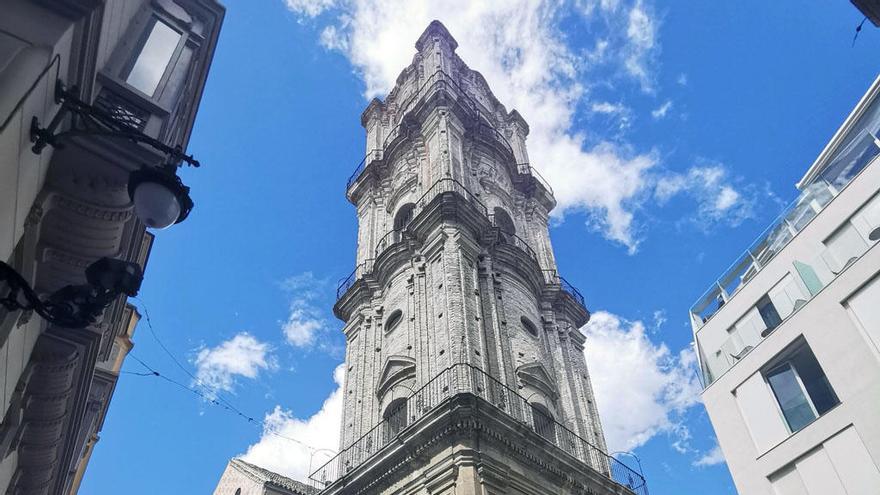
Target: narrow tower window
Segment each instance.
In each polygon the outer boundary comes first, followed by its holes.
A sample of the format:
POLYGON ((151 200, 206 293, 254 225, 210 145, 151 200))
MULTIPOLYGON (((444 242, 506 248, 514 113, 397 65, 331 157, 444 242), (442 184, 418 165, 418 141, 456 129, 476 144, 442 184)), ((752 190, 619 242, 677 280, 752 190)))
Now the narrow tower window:
POLYGON ((533 419, 533 426, 536 432, 542 437, 554 443, 556 439, 555 428, 555 421, 554 421, 551 413, 542 404, 531 404, 533 419))
POLYGON ((383 415, 383 419, 385 423, 386 442, 400 433, 407 425, 407 398, 398 398, 391 402, 383 415))
POLYGON ((394 221, 394 230, 401 230, 409 224, 413 217, 414 209, 415 205, 412 203, 407 203, 400 208, 395 216, 394 221))
POLYGON ((508 213, 503 209, 499 207, 495 207, 493 211, 493 215, 495 226, 502 232, 502 240, 504 234, 514 235, 517 232, 513 221, 508 213))

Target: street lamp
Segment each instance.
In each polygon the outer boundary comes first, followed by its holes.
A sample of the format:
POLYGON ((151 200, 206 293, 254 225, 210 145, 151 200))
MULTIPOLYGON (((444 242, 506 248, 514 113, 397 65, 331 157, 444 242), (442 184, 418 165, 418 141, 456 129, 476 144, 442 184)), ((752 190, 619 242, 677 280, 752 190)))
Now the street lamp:
POLYGON ((7 311, 26 310, 33 310, 50 323, 69 328, 83 328, 94 323, 107 307, 122 293, 130 297, 135 296, 140 288, 143 276, 141 268, 138 264, 110 258, 101 258, 87 267, 85 272, 87 283, 80 285, 68 285, 54 292, 47 299, 41 299, 22 276, 6 263, 0 261, 0 281, 6 282, 9 291, 0 298, 0 303, 7 311))
POLYGON ((64 146, 63 141, 73 137, 94 136, 126 140, 147 145, 165 155, 165 164, 158 166, 143 166, 129 175, 128 191, 138 218, 149 228, 164 229, 185 219, 193 207, 193 202, 189 195, 190 189, 184 185, 176 173, 177 166, 183 162, 195 167, 201 166, 198 161, 178 147, 172 147, 140 131, 137 123, 133 122, 121 112, 113 112, 90 105, 79 99, 76 88, 67 91, 61 81, 56 81, 55 98, 62 106, 46 128, 41 127, 38 118, 33 116, 30 132, 33 153, 40 154, 47 145, 59 148, 64 146), (57 130, 68 115, 71 116, 70 128, 62 131, 57 130))

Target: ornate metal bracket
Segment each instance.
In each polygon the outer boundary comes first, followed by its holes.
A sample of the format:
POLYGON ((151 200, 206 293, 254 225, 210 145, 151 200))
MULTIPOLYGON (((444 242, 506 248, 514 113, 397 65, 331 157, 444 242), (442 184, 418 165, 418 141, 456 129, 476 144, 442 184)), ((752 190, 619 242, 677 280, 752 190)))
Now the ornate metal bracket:
POLYGON ((9 311, 32 310, 49 322, 66 328, 84 328, 96 322, 106 308, 122 293, 131 296, 137 295, 142 279, 141 269, 137 264, 103 258, 88 267, 86 273, 88 284, 66 286, 56 291, 43 301, 19 273, 6 263, 0 261, 0 282, 6 282, 8 292, 0 298, 0 304, 9 311))
POLYGON ((184 162, 197 168, 201 164, 191 155, 187 155, 179 146, 173 147, 143 133, 131 123, 110 112, 85 103, 77 95, 77 87, 72 87, 69 91, 59 79, 55 88, 55 100, 62 105, 47 127, 43 128, 36 116, 32 119, 30 133, 33 153, 40 154, 47 144, 60 149, 63 145, 62 140, 80 136, 101 136, 128 140, 133 142, 146 144, 167 156, 170 162, 175 163, 184 162), (69 130, 55 132, 68 114, 72 116, 69 130))

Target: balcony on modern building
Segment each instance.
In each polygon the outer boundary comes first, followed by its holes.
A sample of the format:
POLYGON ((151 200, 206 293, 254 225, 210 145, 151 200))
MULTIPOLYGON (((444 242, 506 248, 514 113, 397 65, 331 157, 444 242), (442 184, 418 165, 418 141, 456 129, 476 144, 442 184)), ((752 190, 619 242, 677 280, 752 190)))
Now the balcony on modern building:
POLYGON ((344 493, 346 489, 377 481, 363 479, 363 474, 373 472, 370 468, 375 462, 402 466, 402 461, 393 459, 410 455, 414 446, 423 444, 437 446, 437 439, 456 429, 473 428, 486 434, 486 443, 490 443, 494 432, 505 430, 508 441, 518 444, 525 437, 539 449, 533 454, 547 467, 562 467, 569 481, 589 479, 589 493, 601 486, 599 493, 612 493, 622 495, 647 495, 646 481, 642 476, 547 414, 517 392, 478 368, 467 363, 457 363, 441 371, 423 386, 404 399, 372 429, 343 448, 336 456, 310 473, 309 480, 317 487, 328 493, 344 493))
POLYGON ((855 264, 876 245, 880 234, 880 163, 880 141, 877 137, 880 126, 880 101, 876 98, 880 88, 878 79, 798 185, 802 193, 782 213, 712 285, 690 309, 690 316, 706 388, 735 365, 781 325, 855 264))
POLYGON ((408 250, 408 245, 417 239, 414 228, 423 214, 445 198, 454 202, 470 213, 469 217, 474 219, 473 223, 480 236, 496 249, 508 249, 533 266, 535 274, 541 278, 548 290, 562 294, 578 305, 584 313, 584 324, 590 315, 586 311, 585 300, 582 294, 577 288, 562 277, 553 266, 544 266, 530 243, 512 231, 508 224, 510 220, 504 220, 494 213, 490 213, 484 203, 457 180, 450 178, 443 178, 438 180, 406 211, 404 219, 396 219, 393 229, 384 234, 377 242, 372 256, 357 265, 348 276, 340 280, 337 286, 337 307, 340 302, 357 283, 371 277, 377 262, 382 262, 397 249, 408 250))

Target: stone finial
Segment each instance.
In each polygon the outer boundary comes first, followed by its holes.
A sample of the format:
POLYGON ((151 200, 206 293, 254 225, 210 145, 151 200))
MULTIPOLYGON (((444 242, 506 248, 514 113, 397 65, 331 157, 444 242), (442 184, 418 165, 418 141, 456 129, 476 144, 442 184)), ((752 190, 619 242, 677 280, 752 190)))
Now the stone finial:
POLYGON ((453 51, 458 47, 458 43, 452 36, 444 25, 439 20, 433 20, 418 39, 415 45, 416 49, 420 52, 428 46, 432 38, 439 37, 447 41, 453 51))
POLYGON ((527 136, 529 133, 529 125, 517 110, 512 110, 508 116, 509 121, 519 127, 520 131, 521 131, 523 136, 527 136))

